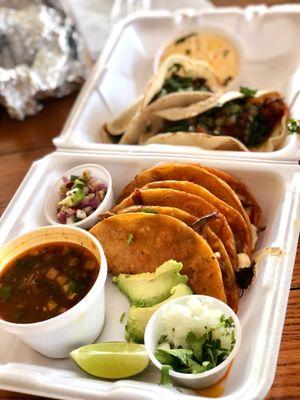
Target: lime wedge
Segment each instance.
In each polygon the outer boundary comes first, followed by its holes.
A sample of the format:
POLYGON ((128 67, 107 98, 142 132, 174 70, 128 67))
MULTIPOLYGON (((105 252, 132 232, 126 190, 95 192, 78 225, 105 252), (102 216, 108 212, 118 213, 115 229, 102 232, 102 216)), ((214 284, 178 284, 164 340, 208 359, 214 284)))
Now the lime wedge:
POLYGON ((71 352, 70 355, 76 364, 84 371, 93 376, 108 379, 117 379, 129 377, 137 374, 143 371, 149 364, 149 359, 144 345, 132 343, 120 342, 104 342, 83 346, 71 352))

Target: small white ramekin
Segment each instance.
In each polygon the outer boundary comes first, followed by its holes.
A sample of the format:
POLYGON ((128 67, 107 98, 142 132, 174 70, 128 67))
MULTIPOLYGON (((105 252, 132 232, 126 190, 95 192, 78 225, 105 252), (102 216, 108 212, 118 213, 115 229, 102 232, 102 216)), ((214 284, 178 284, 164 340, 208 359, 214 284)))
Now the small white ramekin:
MULTIPOLYGON (((103 182, 107 184, 107 192, 103 200, 95 211, 90 215, 81 221, 71 224, 67 224, 69 225, 82 228, 90 228, 98 222, 100 221, 97 217, 100 213, 104 212, 112 208, 114 201, 111 175, 106 169, 99 165, 95 164, 84 164, 73 168, 64 173, 63 176, 69 177, 72 175, 81 175, 84 170, 89 170, 94 178, 102 180, 103 182)), ((56 217, 56 213, 57 205, 60 200, 59 193, 59 189, 62 183, 62 177, 50 188, 44 204, 44 214, 47 220, 51 224, 66 225, 59 222, 56 217)))
POLYGON ((148 323, 145 332, 144 340, 146 349, 150 359, 155 366, 161 370, 162 365, 156 358, 154 354, 156 349, 159 338, 164 333, 161 324, 161 316, 171 307, 175 304, 186 304, 189 299, 193 296, 197 296, 200 300, 213 302, 217 308, 222 310, 226 317, 232 317, 235 324, 236 338, 236 342, 233 349, 228 358, 216 367, 203 373, 193 374, 180 373, 175 371, 170 370, 170 376, 177 384, 191 388, 198 388, 198 389, 210 386, 218 382, 226 373, 226 372, 237 353, 241 342, 241 326, 238 318, 231 308, 221 301, 210 296, 198 295, 188 295, 173 300, 165 304, 161 307, 153 314, 148 323))
POLYGON ((37 246, 50 243, 71 243, 83 246, 92 252, 95 256, 100 264, 100 268, 98 276, 94 284, 86 296, 73 307, 65 312, 51 319, 35 323, 21 324, 8 322, 0 318, 0 328, 16 335, 24 342, 41 354, 53 358, 64 358, 73 350, 84 345, 92 343, 99 336, 104 324, 105 312, 105 283, 107 275, 107 262, 102 248, 99 242, 89 233, 76 227, 63 225, 38 228, 22 235, 5 244, 0 250, 0 272, 11 261, 28 250, 37 246))
POLYGON ((164 51, 168 45, 175 42, 179 38, 184 37, 189 34, 193 32, 198 33, 208 33, 215 34, 224 38, 233 43, 238 55, 238 62, 239 62, 237 75, 232 79, 226 87, 226 91, 234 87, 240 76, 242 70, 245 64, 245 57, 244 53, 243 48, 238 38, 223 29, 211 26, 207 26, 203 25, 198 28, 194 29, 186 28, 178 31, 167 41, 162 44, 159 48, 154 58, 153 63, 153 69, 154 73, 158 70, 160 63, 160 59, 164 51))

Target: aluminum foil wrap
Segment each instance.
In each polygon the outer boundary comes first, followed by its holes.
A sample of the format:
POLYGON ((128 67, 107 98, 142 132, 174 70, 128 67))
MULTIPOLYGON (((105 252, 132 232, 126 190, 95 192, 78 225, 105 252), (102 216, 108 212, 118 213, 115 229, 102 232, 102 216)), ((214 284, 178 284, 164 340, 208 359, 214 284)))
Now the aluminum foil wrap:
POLYGON ((56 0, 48 1, 25 1, 0 0, 0 104, 5 106, 10 116, 19 119, 23 119, 27 116, 35 114, 42 108, 41 100, 50 97, 60 97, 70 93, 83 81, 85 70, 83 62, 81 41, 72 23, 56 0))

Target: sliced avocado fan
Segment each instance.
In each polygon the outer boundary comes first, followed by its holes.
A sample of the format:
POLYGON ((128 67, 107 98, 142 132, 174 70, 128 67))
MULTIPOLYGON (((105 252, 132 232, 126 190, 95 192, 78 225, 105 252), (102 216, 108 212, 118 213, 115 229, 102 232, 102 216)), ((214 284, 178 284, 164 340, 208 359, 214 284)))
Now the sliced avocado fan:
POLYGON ((169 260, 156 269, 156 271, 152 273, 143 273, 131 275, 127 274, 121 274, 118 276, 113 278, 113 282, 117 284, 119 289, 129 298, 131 305, 138 307, 150 307, 165 300, 170 296, 170 292, 173 287, 180 284, 186 284, 188 280, 187 275, 180 275, 180 272, 183 266, 181 262, 177 262, 173 260, 169 260))
POLYGON ((150 307, 137 307, 133 306, 130 308, 127 325, 126 326, 126 332, 125 337, 127 341, 131 342, 140 343, 144 343, 144 335, 146 326, 149 320, 156 310, 169 301, 179 297, 192 294, 192 292, 189 286, 183 283, 180 283, 171 289, 169 293, 169 297, 164 301, 150 307))

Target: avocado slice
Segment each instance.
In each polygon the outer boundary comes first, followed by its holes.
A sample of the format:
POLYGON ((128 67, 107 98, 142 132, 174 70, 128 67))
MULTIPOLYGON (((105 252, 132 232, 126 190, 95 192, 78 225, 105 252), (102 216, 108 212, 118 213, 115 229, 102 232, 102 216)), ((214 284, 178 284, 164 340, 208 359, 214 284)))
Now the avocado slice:
POLYGON ((76 187, 70 191, 73 193, 69 196, 67 196, 58 203, 59 205, 63 205, 67 207, 71 207, 77 204, 82 200, 84 199, 85 195, 84 191, 80 188, 78 187, 76 187))
POLYGON ((158 309, 164 304, 176 298, 183 296, 193 294, 189 286, 183 283, 181 283, 170 289, 169 296, 166 300, 151 307, 138 307, 132 306, 129 311, 128 321, 126 327, 126 332, 125 337, 127 341, 131 342, 140 343, 144 343, 144 334, 146 326, 150 318, 154 313, 158 309))
POLYGON ((182 283, 186 284, 188 280, 187 275, 180 275, 180 272, 183 266, 181 262, 177 262, 173 260, 169 260, 156 269, 156 271, 152 273, 143 273, 131 275, 127 274, 121 274, 118 276, 113 278, 113 282, 117 283, 120 290, 128 297, 131 304, 137 307, 149 307, 161 302, 168 298, 170 295, 170 290, 175 286, 182 283))

